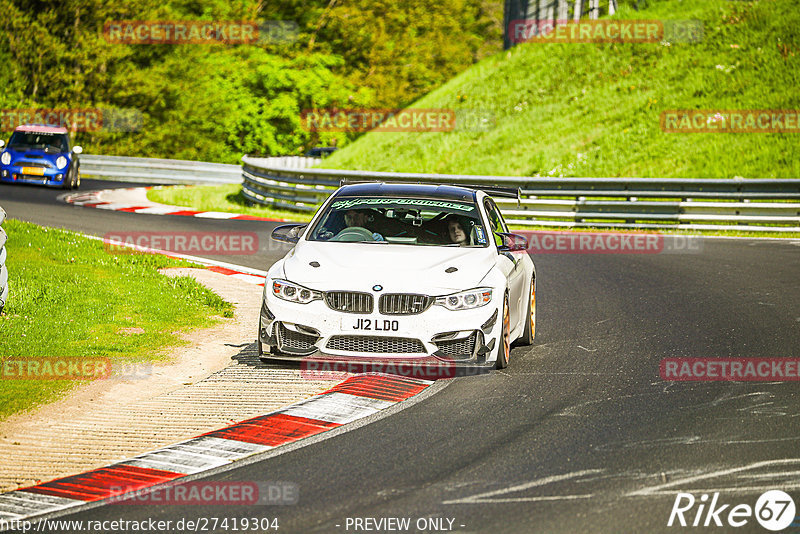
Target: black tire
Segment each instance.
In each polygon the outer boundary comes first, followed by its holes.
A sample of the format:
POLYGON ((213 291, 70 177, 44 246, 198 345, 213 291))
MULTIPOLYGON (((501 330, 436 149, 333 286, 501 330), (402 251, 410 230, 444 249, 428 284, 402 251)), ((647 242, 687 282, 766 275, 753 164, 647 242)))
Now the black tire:
POLYGON ((72 189, 77 189, 80 183, 80 179, 77 167, 73 164, 69 169, 61 188, 69 190, 72 189))
POLYGON ((61 186, 61 188, 67 190, 72 189, 72 183, 74 178, 73 175, 73 169, 74 168, 70 167, 64 178, 64 180, 61 186))
POLYGON ((510 321, 508 297, 507 293, 504 297, 503 314, 501 320, 501 335, 498 341, 496 363, 496 369, 503 369, 508 366, 510 357, 510 321))
POLYGON ((80 176, 80 171, 79 167, 75 167, 74 177, 75 179, 72 189, 78 190, 80 186, 81 177, 80 176))
POLYGON ((533 344, 535 336, 535 316, 536 310, 535 279, 532 279, 530 283, 530 292, 527 309, 527 319, 525 328, 522 336, 518 342, 522 345, 529 346, 533 344))

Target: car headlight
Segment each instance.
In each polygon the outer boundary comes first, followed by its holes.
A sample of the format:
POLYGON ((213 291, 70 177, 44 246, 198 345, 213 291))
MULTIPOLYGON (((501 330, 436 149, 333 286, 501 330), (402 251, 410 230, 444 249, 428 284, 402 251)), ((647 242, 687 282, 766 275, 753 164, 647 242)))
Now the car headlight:
POLYGON ((59 156, 56 161, 56 165, 58 169, 62 169, 67 165, 67 161, 66 157, 62 156, 59 156))
POLYGON ((436 298, 435 304, 443 306, 450 310, 459 310, 479 308, 490 303, 492 299, 492 288, 477 288, 448 295, 442 296, 436 298))
POLYGON ((284 280, 276 279, 272 281, 272 294, 281 299, 302 304, 306 304, 315 300, 319 300, 323 298, 322 292, 312 290, 296 284, 284 280))
POLYGON ((0 156, 0 161, 3 165, 7 165, 10 164, 11 160, 11 156, 9 152, 5 151, 0 156))

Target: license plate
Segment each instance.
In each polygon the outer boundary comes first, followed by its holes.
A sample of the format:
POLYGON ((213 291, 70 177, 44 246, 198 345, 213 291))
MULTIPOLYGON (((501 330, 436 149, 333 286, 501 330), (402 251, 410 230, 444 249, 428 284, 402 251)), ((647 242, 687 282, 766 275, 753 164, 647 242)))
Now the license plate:
POLYGON ((22 167, 22 174, 30 175, 43 176, 44 174, 44 168, 36 167, 22 167))
POLYGON ((383 332, 398 332, 400 328, 398 320, 380 318, 346 317, 342 319, 342 331, 383 332))

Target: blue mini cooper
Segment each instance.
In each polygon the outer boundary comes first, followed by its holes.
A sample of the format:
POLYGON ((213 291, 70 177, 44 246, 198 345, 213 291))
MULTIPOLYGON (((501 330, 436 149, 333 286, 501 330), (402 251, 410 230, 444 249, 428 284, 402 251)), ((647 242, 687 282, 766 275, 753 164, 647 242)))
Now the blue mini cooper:
MULTIPOLYGON (((30 124, 18 126, 12 134, 8 144, 0 154, 0 182, 11 183, 31 183, 68 189, 77 189, 80 184, 79 162, 78 155, 83 151, 80 146, 72 147, 66 128, 46 125, 30 124)), ((5 145, 0 139, 0 149, 5 145)))

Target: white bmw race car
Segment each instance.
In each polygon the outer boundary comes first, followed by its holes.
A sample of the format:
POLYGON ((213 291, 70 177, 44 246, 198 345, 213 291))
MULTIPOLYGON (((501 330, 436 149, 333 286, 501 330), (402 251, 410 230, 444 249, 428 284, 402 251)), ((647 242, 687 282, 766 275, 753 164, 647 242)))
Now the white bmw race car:
MULTIPOLYGON (((319 357, 354 360, 377 359, 384 361, 439 361, 457 365, 504 368, 508 365, 511 342, 532 343, 535 335, 535 269, 524 237, 510 233, 493 199, 483 190, 465 186, 380 183, 344 185, 328 198, 309 224, 282 225, 274 230, 271 238, 296 244, 292 250, 270 268, 266 280, 258 334, 259 356, 263 359, 295 360, 319 357)), ((490 192, 497 196, 504 192, 495 187, 490 192)))

